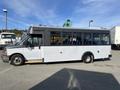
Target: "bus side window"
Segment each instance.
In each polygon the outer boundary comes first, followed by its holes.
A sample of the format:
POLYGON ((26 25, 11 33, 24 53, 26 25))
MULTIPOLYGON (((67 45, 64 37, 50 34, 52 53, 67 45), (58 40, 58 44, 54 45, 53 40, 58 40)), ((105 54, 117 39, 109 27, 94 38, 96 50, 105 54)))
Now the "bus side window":
POLYGON ((109 45, 110 44, 109 35, 109 34, 98 33, 94 33, 93 36, 93 44, 96 45, 109 45))
POLYGON ((73 32, 63 32, 62 35, 63 41, 63 45, 72 45, 73 40, 72 33, 73 32))
POLYGON ((101 37, 99 33, 94 33, 93 36, 93 45, 101 45, 101 37))
POLYGON ((91 45, 92 43, 92 37, 90 33, 84 33, 84 42, 83 40, 84 45, 91 45))
POLYGON ((109 35, 110 34, 102 34, 101 40, 102 38, 102 44, 105 45, 109 45, 110 44, 109 35))
POLYGON ((39 46, 39 42, 38 39, 40 38, 36 37, 33 37, 32 39, 34 47, 35 46, 39 46))
POLYGON ((62 41, 61 36, 61 32, 57 32, 53 31, 55 32, 50 32, 50 44, 53 45, 61 45, 62 41))
POLYGON ((41 37, 33 37, 32 40, 32 42, 34 46, 38 46, 43 44, 42 39, 41 37))
POLYGON ((82 36, 81 38, 81 33, 77 32, 79 33, 75 32, 73 34, 73 45, 82 45, 82 38, 81 40, 82 36))
POLYGON ((37 36, 33 35, 27 40, 28 45, 29 43, 31 47, 32 46, 37 46, 42 45, 42 35, 35 35, 37 36))

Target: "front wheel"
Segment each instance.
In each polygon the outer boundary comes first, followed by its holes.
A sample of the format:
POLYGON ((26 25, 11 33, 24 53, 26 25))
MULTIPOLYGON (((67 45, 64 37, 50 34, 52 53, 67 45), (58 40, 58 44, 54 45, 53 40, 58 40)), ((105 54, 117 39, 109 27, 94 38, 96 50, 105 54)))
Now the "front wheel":
POLYGON ((15 66, 19 66, 24 64, 25 62, 25 60, 23 56, 19 54, 16 54, 12 56, 11 59, 11 63, 9 63, 15 66))
POLYGON ((83 56, 82 59, 84 63, 92 63, 94 59, 93 55, 87 54, 83 56))

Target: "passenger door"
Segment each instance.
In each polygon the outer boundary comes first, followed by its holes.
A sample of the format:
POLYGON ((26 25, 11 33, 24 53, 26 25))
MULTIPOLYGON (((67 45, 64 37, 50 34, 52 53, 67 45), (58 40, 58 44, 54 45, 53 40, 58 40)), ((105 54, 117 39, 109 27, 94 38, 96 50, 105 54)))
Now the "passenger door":
POLYGON ((27 44, 25 48, 24 49, 24 53, 25 51, 24 55, 27 60, 38 60, 42 59, 41 55, 41 51, 40 46, 43 45, 43 34, 38 34, 40 35, 31 35, 27 40, 25 44, 27 44))

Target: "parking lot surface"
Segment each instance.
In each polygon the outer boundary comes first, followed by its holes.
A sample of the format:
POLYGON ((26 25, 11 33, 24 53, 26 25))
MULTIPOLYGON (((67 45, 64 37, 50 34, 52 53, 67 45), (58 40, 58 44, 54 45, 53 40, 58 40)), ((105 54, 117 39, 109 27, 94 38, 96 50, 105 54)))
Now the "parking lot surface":
MULTIPOLYGON (((13 66, 7 63, 3 63, 0 57, 0 90, 120 90, 120 50, 112 50, 112 56, 113 56, 111 60, 105 60, 95 61, 94 63, 86 64, 83 63, 78 61, 78 62, 65 63, 61 63, 43 64, 28 64, 21 66, 13 66)), ((1 54, 1 50, 0 52, 1 54)))

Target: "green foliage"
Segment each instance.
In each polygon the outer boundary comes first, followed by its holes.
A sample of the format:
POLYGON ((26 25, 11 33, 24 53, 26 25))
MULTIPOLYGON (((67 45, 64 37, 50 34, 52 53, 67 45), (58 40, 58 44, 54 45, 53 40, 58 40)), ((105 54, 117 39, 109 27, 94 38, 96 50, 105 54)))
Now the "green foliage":
POLYGON ((63 25, 63 27, 71 27, 72 25, 72 23, 70 19, 67 19, 63 25))
POLYGON ((22 35, 22 31, 21 30, 13 29, 15 30, 11 30, 11 32, 15 33, 17 37, 20 37, 22 35))

